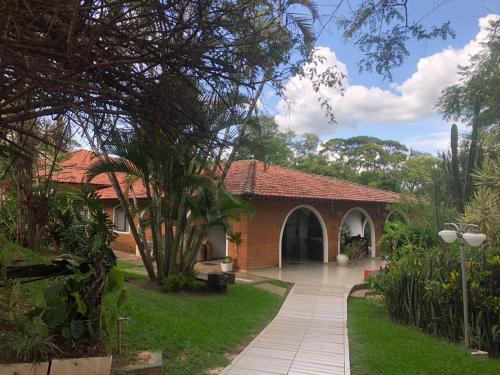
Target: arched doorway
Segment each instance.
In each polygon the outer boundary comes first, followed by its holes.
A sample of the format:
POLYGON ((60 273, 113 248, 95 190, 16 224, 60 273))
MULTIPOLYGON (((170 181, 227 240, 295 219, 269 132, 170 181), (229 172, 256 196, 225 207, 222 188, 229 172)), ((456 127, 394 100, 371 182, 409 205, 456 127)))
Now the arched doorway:
POLYGON ((355 207, 346 212, 342 219, 339 232, 338 247, 338 254, 343 253, 343 246, 354 239, 366 239, 367 243, 366 255, 374 258, 376 255, 376 247, 375 230, 373 222, 367 211, 359 207, 355 207))
POLYGON ((328 262, 328 248, 326 226, 324 221, 320 214, 314 207, 307 205, 300 205, 291 210, 287 215, 281 229, 279 245, 279 267, 288 264, 301 263, 305 261, 319 261, 328 262))
POLYGON ((387 216, 385 222, 385 224, 392 223, 390 222, 396 223, 400 223, 407 224, 409 220, 405 213, 401 211, 396 210, 392 210, 387 216))

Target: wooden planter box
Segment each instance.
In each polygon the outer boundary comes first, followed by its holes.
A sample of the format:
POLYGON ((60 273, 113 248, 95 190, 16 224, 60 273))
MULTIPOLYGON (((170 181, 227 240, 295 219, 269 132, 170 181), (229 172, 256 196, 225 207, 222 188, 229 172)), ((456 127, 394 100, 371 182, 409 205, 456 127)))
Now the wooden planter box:
POLYGON ((65 375, 69 374, 74 375, 109 375, 111 370, 112 356, 106 357, 95 357, 87 358, 65 359, 55 359, 51 361, 50 375, 65 375))
POLYGON ((49 371, 49 362, 37 363, 26 363, 4 364, 0 364, 0 375, 86 375, 109 375, 111 370, 112 356, 107 357, 95 357, 87 358, 65 359, 55 359, 50 362, 50 374, 49 371))
POLYGON ((0 364, 0 375, 47 375, 49 368, 49 362, 44 362, 40 363, 24 363, 4 364, 0 364))

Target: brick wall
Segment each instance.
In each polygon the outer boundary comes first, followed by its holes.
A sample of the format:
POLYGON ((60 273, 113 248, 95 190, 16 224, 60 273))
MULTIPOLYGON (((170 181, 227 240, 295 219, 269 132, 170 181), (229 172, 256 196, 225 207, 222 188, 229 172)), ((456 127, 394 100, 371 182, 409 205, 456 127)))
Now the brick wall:
MULTIPOLYGON (((360 207, 367 211, 374 224, 376 242, 383 233, 383 227, 387 214, 383 204, 346 202, 329 202, 306 200, 264 199, 259 198, 250 200, 254 208, 254 216, 249 219, 245 217, 239 222, 232 222, 233 230, 242 232, 242 243, 239 247, 239 256, 237 262, 239 268, 248 269, 279 266, 279 245, 281 231, 286 217, 291 210, 300 205, 311 206, 317 210, 323 219, 326 226, 328 241, 328 261, 335 261, 338 250, 340 225, 345 214, 354 207, 360 207)), ((230 256, 235 257, 235 245, 230 243, 228 249, 230 256)), ((380 255, 376 247, 376 256, 380 255)))
POLYGON ((248 236, 249 232, 248 227, 249 219, 245 215, 241 215, 239 222, 234 220, 230 221, 230 226, 234 232, 241 232, 241 243, 238 247, 238 255, 236 252, 236 247, 234 243, 228 241, 228 255, 235 259, 235 265, 242 269, 249 269, 248 263, 249 259, 252 255, 251 251, 248 246, 248 236))
MULTIPOLYGON (((118 235, 111 245, 113 250, 121 251, 131 253, 136 253, 136 243, 133 236, 131 232, 126 233, 122 232, 117 232, 118 235)), ((109 219, 113 221, 114 208, 119 206, 119 202, 116 198, 116 200, 103 200, 103 205, 104 211, 109 215, 109 219)), ((134 225, 138 225, 137 217, 135 218, 134 225)))
MULTIPOLYGON (((238 257, 236 253, 236 246, 232 243, 228 242, 228 254, 236 260, 236 265, 242 269, 251 269, 269 267, 275 267, 279 265, 279 244, 281 231, 286 217, 291 210, 300 205, 311 206, 317 210, 325 222, 328 238, 328 261, 335 261, 339 245, 339 234, 341 222, 345 214, 354 207, 361 207, 369 214, 374 224, 376 243, 383 233, 383 228, 387 214, 383 204, 346 202, 328 202, 309 200, 265 199, 258 199, 250 200, 254 209, 254 215, 251 219, 243 215, 240 220, 230 222, 233 230, 242 233, 242 242, 238 247, 238 257)), ((135 253, 136 249, 135 241, 131 233, 119 233, 112 245, 113 250, 135 253)), ((104 200, 104 210, 113 221, 113 209, 119 205, 118 200, 104 200)), ((378 247, 376 247, 376 256, 380 255, 378 247)))

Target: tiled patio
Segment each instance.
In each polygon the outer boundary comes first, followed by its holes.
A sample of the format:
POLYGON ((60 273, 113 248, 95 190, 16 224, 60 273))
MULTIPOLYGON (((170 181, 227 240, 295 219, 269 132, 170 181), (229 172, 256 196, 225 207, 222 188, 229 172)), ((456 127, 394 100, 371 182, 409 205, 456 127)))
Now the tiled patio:
POLYGON ((347 266, 339 266, 336 262, 324 263, 316 261, 308 261, 301 264, 294 264, 286 265, 282 268, 270 268, 250 271, 251 273, 259 276, 271 278, 300 284, 345 287, 350 287, 363 281, 364 270, 368 268, 377 269, 383 264, 383 259, 366 258, 358 261, 353 265, 347 266))
POLYGON ((251 272, 262 276, 275 278, 296 283, 277 316, 224 371, 223 375, 314 375, 332 374, 337 375, 350 375, 350 367, 348 340, 346 324, 347 314, 347 296, 352 285, 362 281, 364 268, 378 268, 383 262, 379 260, 365 259, 354 266, 340 267, 335 264, 309 263, 288 266, 281 269, 270 269, 251 272))

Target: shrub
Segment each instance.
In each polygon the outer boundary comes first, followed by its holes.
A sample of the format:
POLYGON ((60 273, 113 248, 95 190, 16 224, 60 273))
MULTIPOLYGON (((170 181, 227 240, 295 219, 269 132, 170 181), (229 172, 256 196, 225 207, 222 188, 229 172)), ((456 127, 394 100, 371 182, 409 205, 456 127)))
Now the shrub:
MULTIPOLYGON (((388 267, 371 280, 371 287, 383 295, 390 317, 395 321, 425 330, 427 332, 444 337, 452 341, 458 341, 464 338, 460 262, 458 247, 435 247, 427 248, 416 246, 410 251, 399 251, 397 256, 392 255, 388 267)), ((491 356, 498 356, 500 352, 500 248, 481 248, 477 249, 468 249, 466 266, 468 279, 469 313, 471 345, 477 348, 488 351, 491 356)))
POLYGON ((18 210, 15 197, 12 196, 12 194, 5 194, 0 200, 0 233, 6 237, 11 240, 15 240, 17 233, 17 220, 18 210))
POLYGON ((439 244, 439 239, 433 228, 428 225, 423 225, 407 224, 395 222, 388 222, 385 227, 384 233, 379 241, 379 245, 382 254, 389 258, 398 256, 402 253, 405 253, 427 249, 431 248, 439 244))
MULTIPOLYGON (((64 257, 71 272, 67 275, 57 276, 49 282, 40 300, 32 301, 23 299, 19 281, 2 280, 6 286, 5 290, 9 293, 8 306, 9 321, 36 323, 38 328, 44 326, 47 333, 43 335, 36 330, 17 330, 5 340, 5 351, 17 358, 23 352, 22 358, 33 358, 53 355, 51 342, 52 338, 57 342, 71 339, 76 349, 79 340, 96 343, 106 342, 108 351, 111 349, 113 328, 116 321, 117 310, 126 297, 126 293, 121 287, 123 281, 119 274, 112 269, 116 260, 110 246, 111 241, 115 238, 112 223, 102 209, 101 203, 96 194, 84 190, 76 192, 58 192, 50 212, 51 234, 45 241, 55 243, 60 250, 70 254, 64 257), (117 291, 116 303, 105 308, 102 304, 106 293, 117 291), (88 210, 88 216, 79 215, 78 209, 84 207, 88 210), (23 309, 16 308, 19 302, 23 302, 23 309), (48 351, 39 350, 45 346, 48 351)), ((0 235, 0 276, 5 279, 7 267, 16 259, 30 260, 31 250, 18 247, 0 235)), ((44 259, 32 259, 34 263, 47 263, 44 259)))
POLYGON ((35 362, 48 360, 53 355, 62 351, 59 348, 53 341, 53 336, 49 336, 48 327, 39 317, 35 317, 32 321, 20 318, 17 325, 17 331, 4 333, 0 334, 0 350, 8 357, 16 361, 23 362, 33 361, 35 362))
POLYGON ((178 292, 182 290, 190 291, 193 290, 195 283, 195 278, 194 274, 187 274, 177 273, 179 274, 174 274, 165 279, 164 280, 161 287, 164 292, 178 292))
POLYGON ((352 237, 348 243, 344 244, 344 253, 348 256, 350 260, 356 260, 362 258, 366 255, 367 249, 367 241, 365 238, 359 237, 360 238, 352 237))

